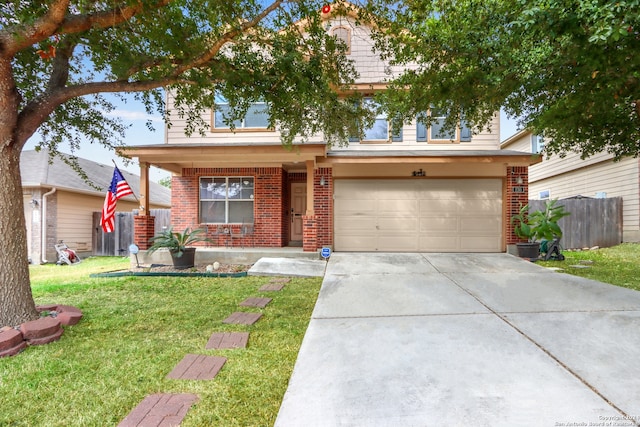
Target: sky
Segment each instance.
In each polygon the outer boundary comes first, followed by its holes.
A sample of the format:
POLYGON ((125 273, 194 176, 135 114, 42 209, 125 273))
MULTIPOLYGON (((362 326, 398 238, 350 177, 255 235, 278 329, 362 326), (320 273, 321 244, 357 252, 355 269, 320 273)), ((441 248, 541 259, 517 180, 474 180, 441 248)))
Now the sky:
MULTIPOLYGON (((129 146, 138 146, 164 143, 165 126, 160 116, 150 116, 146 113, 142 104, 132 99, 124 103, 114 98, 113 102, 117 108, 109 115, 120 117, 125 124, 131 126, 127 129, 123 144, 129 146), (148 119, 152 120, 155 131, 151 131, 145 126, 148 119)), ((124 160, 108 149, 99 144, 85 143, 74 154, 79 157, 104 164, 111 165, 113 159, 119 168, 126 170, 139 176, 140 170, 138 162, 134 160, 127 165, 124 160)), ((517 132, 516 120, 508 118, 501 112, 500 140, 503 141, 517 132)), ((153 167, 150 170, 150 180, 155 181, 172 176, 169 172, 153 167)), ((34 136, 27 143, 24 150, 32 150, 38 142, 38 137, 34 136)), ((71 154, 69 147, 62 146, 58 149, 65 153, 71 154)))

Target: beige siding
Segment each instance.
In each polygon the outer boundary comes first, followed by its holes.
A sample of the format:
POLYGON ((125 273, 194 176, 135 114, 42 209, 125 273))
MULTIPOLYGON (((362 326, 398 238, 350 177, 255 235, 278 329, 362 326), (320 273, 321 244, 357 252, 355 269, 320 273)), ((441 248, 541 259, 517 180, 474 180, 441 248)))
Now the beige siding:
MULTIPOLYGON (((590 197, 595 197, 597 192, 605 192, 607 197, 623 197, 623 240, 628 241, 638 241, 640 237, 640 217, 639 176, 638 159, 626 159, 619 162, 614 162, 610 160, 603 161, 597 164, 590 164, 582 168, 545 179, 540 179, 530 182, 529 191, 530 198, 537 199, 540 191, 550 190, 550 197, 560 199, 580 195, 590 197)), ((531 169, 539 166, 535 165, 531 169)))
MULTIPOLYGON (((560 199, 580 195, 588 197, 595 197, 598 192, 606 193, 606 197, 623 197, 623 241, 640 241, 640 168, 638 159, 627 158, 619 162, 613 162, 611 153, 600 153, 582 161, 577 153, 571 153, 563 158, 554 155, 550 158, 544 157, 542 162, 529 168, 529 199, 538 199, 541 191, 549 190, 551 199, 560 199)), ((525 131, 508 141, 502 148, 531 152, 531 133, 525 131)))
POLYGON ((24 213, 26 229, 27 240, 28 252, 29 255, 33 252, 31 251, 32 247, 32 226, 33 216, 38 214, 34 213, 34 209, 32 205, 30 205, 32 198, 31 194, 23 194, 24 213))
POLYGON ((572 153, 563 158, 555 155, 549 158, 545 156, 540 164, 535 165, 530 168, 529 177, 530 181, 534 181, 574 171, 574 170, 581 169, 594 165, 613 158, 612 154, 606 153, 599 153, 583 161, 578 154, 572 153))
MULTIPOLYGON (((104 201, 104 196, 98 196, 86 195, 62 191, 57 191, 57 219, 56 223, 57 231, 57 239, 62 240, 70 247, 79 251, 91 251, 92 245, 93 233, 97 232, 93 228, 93 212, 101 212, 104 201)), ((130 212, 139 207, 138 203, 124 200, 118 200, 116 212, 130 212)))
MULTIPOLYGON (((351 47, 349 57, 353 62, 359 74, 358 84, 370 84, 379 83, 383 84, 401 73, 402 68, 396 66, 392 67, 377 54, 373 53, 373 43, 370 29, 365 26, 358 26, 352 17, 336 17, 329 20, 326 25, 327 31, 331 32, 335 27, 346 28, 351 31, 351 47)), ((418 142, 416 136, 416 122, 406 124, 403 128, 403 141, 382 144, 350 143, 348 150, 368 150, 373 148, 379 150, 417 149, 430 151, 447 149, 462 150, 492 150, 499 149, 500 144, 499 137, 500 130, 499 121, 499 115, 495 115, 491 126, 492 132, 483 132, 473 137, 471 142, 456 144, 429 144, 425 142, 418 142)), ((237 130, 233 132, 207 131, 203 137, 197 132, 190 137, 185 136, 186 120, 175 115, 171 117, 172 127, 166 129, 166 142, 171 144, 194 143, 236 144, 240 145, 253 144, 276 144, 280 142, 280 131, 259 131, 237 130)), ((170 92, 167 98, 167 107, 169 111, 176 111, 170 92)), ((212 112, 206 112, 201 116, 205 122, 212 124, 212 112)), ((312 143, 321 143, 325 140, 322 135, 316 135, 308 141, 312 143)))

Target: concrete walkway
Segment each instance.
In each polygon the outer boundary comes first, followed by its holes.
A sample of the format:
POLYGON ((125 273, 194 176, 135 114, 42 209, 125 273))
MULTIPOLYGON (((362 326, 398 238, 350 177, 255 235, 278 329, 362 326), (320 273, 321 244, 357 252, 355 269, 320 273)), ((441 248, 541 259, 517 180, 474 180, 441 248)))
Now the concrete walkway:
POLYGON ((640 423, 640 292, 553 272, 507 254, 383 254, 334 253, 329 262, 320 294, 275 425, 279 427, 392 426, 628 426, 640 423))

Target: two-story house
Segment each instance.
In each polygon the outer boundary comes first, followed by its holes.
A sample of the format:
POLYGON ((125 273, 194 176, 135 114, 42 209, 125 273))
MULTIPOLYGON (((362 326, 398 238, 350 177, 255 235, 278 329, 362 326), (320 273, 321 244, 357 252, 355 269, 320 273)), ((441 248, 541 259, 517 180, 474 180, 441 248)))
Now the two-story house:
MULTIPOLYGON (((556 155, 551 156, 539 164, 533 165, 529 170, 529 198, 533 200, 560 199, 580 196, 587 197, 623 197, 622 208, 622 238, 624 242, 640 242, 640 159, 628 157, 615 162, 611 153, 602 152, 583 160, 578 153, 569 153, 563 158, 556 155)), ((546 140, 540 135, 535 135, 526 129, 515 134, 502 142, 502 148, 509 150, 515 150, 539 153, 543 150, 546 140)))
MULTIPOLYGON (((332 246, 335 251, 387 251, 504 252, 508 244, 517 242, 509 219, 527 199, 528 166, 538 160, 529 153, 501 150, 499 138, 499 114, 495 115, 491 132, 472 135, 463 122, 455 132, 442 135, 437 120, 428 128, 417 121, 404 124, 401 133, 393 134, 388 118, 381 114, 361 140, 353 141, 345 148, 328 148, 321 134, 287 151, 282 147, 278 130, 268 129, 259 104, 249 111, 233 133, 223 121, 225 103, 219 102, 210 116, 211 127, 206 136, 185 137, 185 122, 175 121, 167 131, 165 144, 127 148, 126 155, 139 158, 144 178, 146 164, 172 171, 172 223, 176 228, 205 227, 213 234, 221 225, 235 233, 243 223, 253 223, 253 235, 222 244, 262 247, 302 246, 305 251, 315 251, 324 246, 332 246)), ((357 23, 354 17, 325 15, 327 31, 347 43, 349 58, 354 61, 360 76, 354 88, 366 96, 385 89, 387 81, 402 70, 390 66, 373 52, 369 27, 357 23)), ((137 244, 144 250, 154 218, 142 215, 136 219, 137 244)), ((438 115, 435 110, 424 114, 438 115)), ((168 96, 168 108, 173 100, 168 96)))

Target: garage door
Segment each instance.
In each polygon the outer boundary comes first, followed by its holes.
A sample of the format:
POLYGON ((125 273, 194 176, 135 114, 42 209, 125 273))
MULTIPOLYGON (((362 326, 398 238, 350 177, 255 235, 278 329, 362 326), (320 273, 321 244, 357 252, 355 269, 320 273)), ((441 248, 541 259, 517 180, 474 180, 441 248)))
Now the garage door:
POLYGON ((334 203, 335 251, 392 251, 455 252, 502 252, 502 181, 498 179, 468 179, 382 180, 347 179, 335 181, 334 203))

